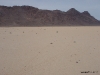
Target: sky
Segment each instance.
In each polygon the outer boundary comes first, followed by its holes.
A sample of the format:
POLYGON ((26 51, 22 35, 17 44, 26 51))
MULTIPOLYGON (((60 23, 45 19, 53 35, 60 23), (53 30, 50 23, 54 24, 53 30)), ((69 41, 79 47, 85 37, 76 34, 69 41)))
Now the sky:
POLYGON ((36 7, 40 9, 45 9, 52 10, 59 9, 57 10, 67 11, 71 8, 75 8, 77 10, 81 12, 86 11, 87 11, 93 16, 97 19, 100 20, 100 0, 0 0, 0 5, 8 6, 12 6, 16 5, 20 6, 25 5, 36 7))

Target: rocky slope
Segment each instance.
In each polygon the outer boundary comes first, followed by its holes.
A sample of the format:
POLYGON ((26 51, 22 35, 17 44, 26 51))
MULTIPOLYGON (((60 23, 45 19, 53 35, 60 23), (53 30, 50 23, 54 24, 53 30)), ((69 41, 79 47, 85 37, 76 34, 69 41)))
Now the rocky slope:
POLYGON ((99 21, 89 14, 89 12, 87 11, 82 12, 82 13, 73 8, 70 9, 66 12, 65 12, 58 10, 43 10, 30 6, 16 6, 10 7, 4 6, 0 6, 0 26, 68 26, 73 25, 71 26, 75 25, 73 26, 79 25, 77 26, 81 25, 80 26, 84 25, 82 26, 87 25, 100 25, 100 21, 99 21))

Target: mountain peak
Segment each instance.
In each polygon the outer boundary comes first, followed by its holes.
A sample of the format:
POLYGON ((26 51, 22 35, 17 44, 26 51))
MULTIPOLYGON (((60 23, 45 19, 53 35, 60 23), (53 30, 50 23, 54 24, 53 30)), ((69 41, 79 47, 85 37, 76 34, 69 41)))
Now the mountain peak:
POLYGON ((74 8, 70 8, 69 11, 78 11, 74 8))
POLYGON ((67 14, 72 15, 79 15, 81 13, 74 8, 72 8, 68 10, 67 13, 67 14))
POLYGON ((89 12, 88 11, 84 11, 84 12, 81 13, 88 16, 91 16, 89 12))

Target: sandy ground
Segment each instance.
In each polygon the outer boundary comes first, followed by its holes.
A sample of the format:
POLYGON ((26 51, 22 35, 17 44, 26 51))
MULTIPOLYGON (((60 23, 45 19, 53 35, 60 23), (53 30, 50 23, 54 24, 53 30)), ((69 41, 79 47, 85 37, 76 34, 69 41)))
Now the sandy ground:
POLYGON ((100 27, 96 27, 98 26, 94 27, 1 27, 0 30, 0 75, 100 75, 100 57, 100 27))

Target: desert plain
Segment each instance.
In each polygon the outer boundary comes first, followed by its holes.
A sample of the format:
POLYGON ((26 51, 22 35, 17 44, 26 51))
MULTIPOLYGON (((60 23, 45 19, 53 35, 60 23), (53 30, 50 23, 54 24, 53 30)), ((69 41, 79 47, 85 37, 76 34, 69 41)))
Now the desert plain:
POLYGON ((98 26, 69 26, 65 27, 1 27, 0 30, 0 75, 100 75, 100 33, 100 27, 98 26))

